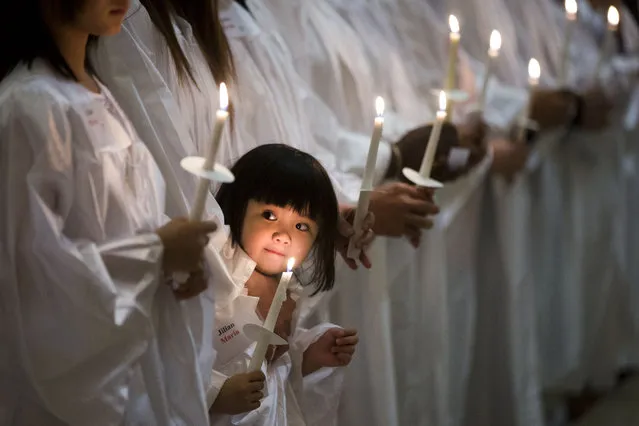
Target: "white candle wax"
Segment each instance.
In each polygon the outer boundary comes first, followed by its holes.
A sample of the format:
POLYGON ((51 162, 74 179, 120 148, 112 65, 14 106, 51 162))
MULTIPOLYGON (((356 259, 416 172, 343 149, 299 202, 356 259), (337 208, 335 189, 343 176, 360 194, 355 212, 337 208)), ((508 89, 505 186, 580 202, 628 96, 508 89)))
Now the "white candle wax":
MULTIPOLYGON (((460 39, 460 28, 458 19, 453 15, 449 15, 449 22, 450 31, 449 38, 449 49, 448 66, 445 84, 444 83, 444 89, 447 93, 457 88, 456 76, 457 70, 457 62, 460 39)), ((452 119, 452 111, 453 103, 449 101, 447 109, 447 115, 452 119)))
MULTIPOLYGON (((216 120, 214 128, 212 141, 209 147, 203 168, 208 171, 214 168, 217 155, 224 126, 228 118, 229 114, 227 110, 228 106, 228 94, 226 86, 223 82, 220 86, 220 107, 216 113, 216 120)), ((205 204, 210 185, 210 181, 206 178, 200 177, 198 183, 196 198, 195 202, 190 214, 190 219, 194 221, 201 220, 204 212, 205 204)))
POLYGON ((559 85, 561 86, 565 86, 567 82, 568 72, 568 65, 570 58, 570 49, 572 37, 574 32, 577 18, 578 6, 576 0, 565 0, 566 20, 566 34, 564 38, 564 43, 562 49, 562 55, 560 64, 559 85))
POLYGON ((529 80, 528 79, 529 87, 529 99, 525 109, 521 118, 521 124, 519 130, 518 142, 524 142, 524 140, 527 128, 527 122, 529 118, 531 112, 532 102, 532 93, 534 89, 538 86, 541 73, 540 65, 538 61, 533 57, 529 62, 528 68, 529 80))
POLYGON ((489 81, 492 74, 494 63, 496 59, 499 55, 499 51, 501 47, 501 36, 498 30, 494 30, 491 34, 490 41, 490 47, 488 51, 488 57, 486 65, 486 69, 478 102, 481 111, 483 111, 485 107, 486 98, 489 81))
POLYGON ((375 104, 377 116, 374 121, 374 128, 372 134, 365 168, 362 181, 362 189, 367 190, 372 189, 379 146, 383 131, 384 117, 383 118, 385 104, 382 97, 377 97, 375 104))
POLYGON ((610 56, 614 43, 614 35, 618 28, 620 20, 620 16, 618 10, 614 6, 610 6, 608 10, 607 16, 608 26, 608 30, 606 34, 604 42, 601 47, 595 73, 596 78, 598 79, 600 75, 602 66, 605 60, 610 56))
MULTIPOLYGON (((280 280, 263 326, 269 332, 273 332, 283 304, 286 299, 288 286, 292 276, 292 270, 295 260, 294 258, 290 258, 287 263, 287 271, 283 273, 280 280)), ((258 341, 249 365, 248 371, 251 372, 259 370, 265 357, 269 344, 269 336, 265 332, 258 341)))
POLYGON ((447 115, 446 110, 447 104, 446 93, 442 91, 439 96, 439 109, 436 115, 436 119, 431 132, 423 159, 419 171, 420 175, 425 178, 430 178, 432 167, 434 160, 444 121, 446 120, 447 115))
MULTIPOLYGON (((353 223, 353 227, 357 235, 360 235, 362 223, 368 212, 368 204, 370 197, 363 191, 370 191, 373 187, 374 174, 378 153, 379 143, 382 137, 384 120, 383 116, 385 107, 383 98, 377 96, 375 106, 377 115, 374 122, 374 127, 368 152, 366 166, 364 172, 360 193, 353 223)), ((359 256, 359 252, 354 247, 353 238, 351 238, 347 251, 347 257, 355 259, 359 256)))

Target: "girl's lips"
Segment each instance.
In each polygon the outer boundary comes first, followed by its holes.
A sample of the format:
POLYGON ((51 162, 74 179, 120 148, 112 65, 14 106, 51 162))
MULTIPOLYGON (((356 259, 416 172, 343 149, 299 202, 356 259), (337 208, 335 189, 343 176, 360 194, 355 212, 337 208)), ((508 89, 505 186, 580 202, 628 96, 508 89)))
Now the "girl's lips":
POLYGON ((268 252, 282 257, 286 256, 282 253, 274 250, 269 249, 264 249, 268 252))

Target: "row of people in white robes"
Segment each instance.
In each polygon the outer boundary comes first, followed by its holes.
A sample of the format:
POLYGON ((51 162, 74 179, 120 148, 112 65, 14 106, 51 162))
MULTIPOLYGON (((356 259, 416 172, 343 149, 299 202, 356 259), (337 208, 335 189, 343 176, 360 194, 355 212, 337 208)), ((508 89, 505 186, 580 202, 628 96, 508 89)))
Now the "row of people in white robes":
MULTIPOLYGON (((44 10, 39 2, 25 2, 12 12, 13 23, 3 28, 3 36, 21 36, 35 24, 39 45, 5 46, 0 90, 3 179, 2 200, 8 208, 2 230, 2 346, 8 351, 1 364, 2 423, 19 425, 96 424, 132 424, 201 425, 209 423, 209 411, 226 384, 221 372, 231 375, 248 367, 247 347, 235 347, 229 357, 237 371, 228 370, 229 351, 219 353, 227 357, 224 366, 216 362, 214 317, 235 301, 257 263, 234 245, 235 255, 222 256, 230 250, 227 230, 219 229, 209 244, 206 236, 224 223, 221 210, 211 195, 205 213, 213 220, 196 223, 177 218, 162 226, 168 216, 186 216, 195 192, 195 180, 177 166, 184 155, 198 153, 196 142, 210 137, 211 99, 199 104, 195 94, 203 88, 192 86, 189 94, 179 91, 177 66, 172 69, 166 43, 152 44, 159 33, 139 2, 113 2, 103 3, 87 1, 63 14, 60 9, 44 10), (125 33, 101 40, 96 54, 86 60, 89 36, 116 34, 126 17, 125 33), (190 271, 189 281, 173 290, 171 272, 190 271), (95 73, 109 84, 114 94, 95 78, 95 73)), ((234 419, 214 412, 211 424, 326 424, 331 421, 341 382, 339 373, 332 381, 323 366, 349 364, 357 339, 355 333, 324 325, 296 336, 291 345, 301 353, 305 364, 311 347, 318 355, 312 363, 321 383, 302 390, 298 406, 309 407, 301 413, 289 386, 291 356, 283 357, 266 368, 268 397, 260 407, 262 384, 240 389, 256 411, 234 419)), ((312 229, 332 246, 337 230, 337 201, 327 176, 323 192, 308 193, 320 198, 329 211, 319 223, 328 229, 312 229)), ((193 36, 174 14, 175 27, 164 33, 176 35, 189 60, 198 65, 193 36)), ((249 316, 257 323, 255 297, 249 297, 242 311, 232 313, 231 320, 249 316)), ((194 82, 212 81, 207 71, 193 67, 194 82)), ((303 167, 323 180, 321 167, 308 160, 303 167)), ((295 150, 285 164, 302 160, 295 150)), ((298 253, 302 263, 312 246, 298 253)), ((275 175, 284 173, 279 166, 267 171, 275 175)), ((371 233, 366 233, 360 244, 365 244, 371 233)), ((155 14, 157 4, 149 4, 155 14)))

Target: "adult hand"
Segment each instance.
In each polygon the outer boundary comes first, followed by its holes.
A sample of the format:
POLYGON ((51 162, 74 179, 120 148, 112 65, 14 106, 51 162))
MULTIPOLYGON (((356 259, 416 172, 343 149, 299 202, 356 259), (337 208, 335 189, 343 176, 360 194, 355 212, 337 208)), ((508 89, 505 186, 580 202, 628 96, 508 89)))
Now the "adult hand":
POLYGON ((546 89, 537 89, 531 93, 530 110, 530 119, 536 123, 541 131, 554 128, 568 124, 573 117, 575 105, 575 95, 569 91, 564 90, 546 89))
POLYGON ((192 298, 198 295, 207 289, 208 285, 208 280, 205 272, 203 268, 197 270, 190 273, 187 281, 181 284, 176 288, 173 289, 173 293, 178 300, 184 300, 192 298))
POLYGON ((372 266, 369 258, 366 253, 366 249, 371 245, 376 235, 372 229, 375 222, 375 217, 373 213, 369 211, 363 220, 361 230, 357 233, 353 226, 356 208, 349 206, 340 206, 340 216, 338 226, 338 235, 336 241, 336 249, 350 268, 354 270, 358 268, 356 261, 347 257, 348 248, 351 238, 355 238, 354 244, 356 248, 362 250, 359 259, 363 266, 368 269, 372 266))
POLYGON ((492 171, 504 177, 507 181, 511 181, 517 173, 518 173, 525 167, 529 153, 529 149, 527 145, 522 143, 514 143, 506 139, 501 138, 492 140, 490 143, 493 155, 492 171))
POLYGON ((208 241, 208 235, 217 229, 216 223, 211 221, 197 222, 190 221, 185 218, 176 218, 155 231, 162 241, 164 249, 163 256, 163 268, 167 273, 180 271, 189 272, 196 271, 199 267, 200 262, 202 258, 202 253, 208 241))
POLYGON ((373 227, 374 234, 395 237, 406 236, 413 241, 418 240, 422 230, 432 228, 433 222, 426 216, 438 214, 439 210, 433 201, 433 193, 431 189, 415 187, 404 183, 395 182, 382 185, 375 189, 371 196, 370 209, 375 215, 375 223, 373 227))
POLYGON ((600 130, 606 127, 610 124, 610 114, 612 111, 613 105, 602 90, 598 86, 585 93, 582 97, 582 110, 580 119, 577 124, 584 129, 593 131, 600 130))

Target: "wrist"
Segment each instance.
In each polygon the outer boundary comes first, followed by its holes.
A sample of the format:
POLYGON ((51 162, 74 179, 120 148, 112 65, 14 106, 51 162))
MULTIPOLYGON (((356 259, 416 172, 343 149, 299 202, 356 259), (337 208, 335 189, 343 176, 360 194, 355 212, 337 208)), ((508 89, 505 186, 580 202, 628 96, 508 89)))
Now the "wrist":
POLYGON ((319 363, 315 362, 309 354, 308 349, 304 353, 302 363, 302 376, 306 376, 311 374, 323 367, 319 363))
POLYGON ((568 109, 566 113, 565 123, 571 128, 573 128, 580 125, 582 119, 583 111, 583 97, 576 93, 570 90, 562 90, 561 92, 565 97, 569 99, 569 105, 568 109))

